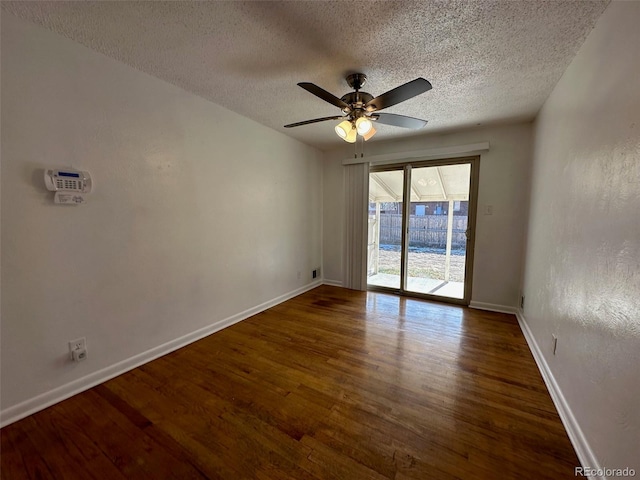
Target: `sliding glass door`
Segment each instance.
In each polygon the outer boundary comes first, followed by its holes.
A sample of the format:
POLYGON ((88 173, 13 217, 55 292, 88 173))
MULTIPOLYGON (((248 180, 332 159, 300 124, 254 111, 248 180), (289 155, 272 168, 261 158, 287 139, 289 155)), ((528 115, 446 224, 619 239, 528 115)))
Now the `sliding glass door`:
POLYGON ((369 193, 368 249, 368 263, 367 267, 368 285, 372 285, 397 289, 401 288, 403 210, 403 201, 404 175, 403 170, 370 172, 369 193))
POLYGON ((367 271, 369 288, 393 290, 402 293, 444 299, 458 303, 469 303, 471 284, 471 261, 474 227, 476 158, 459 160, 397 165, 371 169, 369 181, 369 203, 368 260, 367 271))

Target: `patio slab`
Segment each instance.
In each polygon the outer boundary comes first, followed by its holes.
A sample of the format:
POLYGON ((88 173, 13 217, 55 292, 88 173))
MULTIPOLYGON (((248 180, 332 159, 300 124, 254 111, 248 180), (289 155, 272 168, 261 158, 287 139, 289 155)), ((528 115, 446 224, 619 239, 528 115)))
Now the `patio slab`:
MULTIPOLYGON (((446 282, 442 280, 427 278, 408 277, 407 282, 407 291, 412 292, 429 294, 452 298, 463 299, 464 285, 462 282, 446 282)), ((400 289, 400 276, 389 274, 376 274, 368 277, 368 284, 370 285, 400 289)))

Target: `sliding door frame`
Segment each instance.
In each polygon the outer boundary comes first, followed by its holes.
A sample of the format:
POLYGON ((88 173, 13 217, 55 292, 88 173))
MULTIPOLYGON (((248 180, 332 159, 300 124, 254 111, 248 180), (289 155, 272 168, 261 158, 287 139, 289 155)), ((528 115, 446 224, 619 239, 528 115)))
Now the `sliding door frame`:
POLYGON ((463 305, 469 305, 471 298, 473 274, 473 265, 475 246, 475 239, 480 160, 480 156, 475 156, 445 159, 423 160, 417 159, 404 162, 395 162, 391 164, 370 165, 369 173, 400 170, 404 172, 403 185, 402 211, 403 215, 402 222, 401 251, 400 280, 400 288, 386 287, 367 284, 367 290, 385 292, 437 301, 463 305), (410 209, 411 172, 413 168, 447 166, 461 164, 470 164, 469 205, 467 223, 464 292, 462 299, 408 291, 406 289, 408 261, 408 237, 410 209))

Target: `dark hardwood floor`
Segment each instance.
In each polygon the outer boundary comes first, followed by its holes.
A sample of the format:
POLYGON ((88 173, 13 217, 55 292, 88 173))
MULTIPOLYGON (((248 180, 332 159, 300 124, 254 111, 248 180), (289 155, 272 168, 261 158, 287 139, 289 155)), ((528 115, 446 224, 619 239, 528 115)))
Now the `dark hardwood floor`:
POLYGON ((3 479, 42 478, 79 479, 164 478, 277 479, 545 479, 574 478, 574 469, 579 463, 514 316, 469 309, 383 294, 322 286, 9 426, 1 430, 1 475, 3 479))

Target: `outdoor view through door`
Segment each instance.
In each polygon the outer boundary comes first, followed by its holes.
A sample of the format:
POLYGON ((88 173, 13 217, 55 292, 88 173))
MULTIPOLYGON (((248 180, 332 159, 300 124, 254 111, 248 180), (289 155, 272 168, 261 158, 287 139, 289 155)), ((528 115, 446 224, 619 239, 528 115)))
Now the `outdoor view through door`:
POLYGON ((455 163, 445 163, 427 166, 405 165, 371 170, 369 182, 368 261, 367 270, 368 286, 388 288, 405 292, 461 300, 465 299, 465 273, 471 224, 469 214, 471 175, 472 161, 455 163), (404 201, 407 197, 411 200, 407 205, 404 201))

